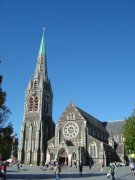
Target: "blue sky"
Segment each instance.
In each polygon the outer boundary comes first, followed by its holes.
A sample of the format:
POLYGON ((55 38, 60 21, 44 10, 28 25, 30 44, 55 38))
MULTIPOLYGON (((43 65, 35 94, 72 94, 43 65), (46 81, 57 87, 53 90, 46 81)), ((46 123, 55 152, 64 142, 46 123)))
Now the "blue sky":
POLYGON ((75 105, 81 108, 93 116, 102 121, 106 121, 121 120, 131 115, 135 106, 135 84, 134 82, 135 76, 135 1, 133 0, 75 0, 28 0, 0 0, 0 55, 2 63, 0 65, 0 74, 4 76, 2 87, 7 93, 7 99, 6 104, 10 109, 12 113, 8 119, 13 122, 15 132, 20 136, 20 132, 23 116, 25 91, 27 87, 29 80, 33 76, 41 40, 43 27, 46 27, 46 45, 48 72, 52 85, 54 97, 53 102, 53 119, 56 123, 72 98, 75 105))

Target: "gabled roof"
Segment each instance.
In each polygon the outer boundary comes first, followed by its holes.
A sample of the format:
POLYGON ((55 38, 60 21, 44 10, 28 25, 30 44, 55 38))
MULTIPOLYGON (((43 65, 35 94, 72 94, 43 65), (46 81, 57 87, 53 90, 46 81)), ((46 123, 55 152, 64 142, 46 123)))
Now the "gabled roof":
POLYGON ((123 120, 119 120, 117 121, 112 121, 104 122, 102 123, 109 133, 116 134, 123 134, 124 129, 124 125, 125 121, 123 120))
POLYGON ((78 107, 76 106, 77 109, 84 118, 88 123, 89 124, 96 129, 99 129, 103 132, 108 134, 107 130, 105 128, 102 124, 102 122, 97 119, 89 114, 78 107))

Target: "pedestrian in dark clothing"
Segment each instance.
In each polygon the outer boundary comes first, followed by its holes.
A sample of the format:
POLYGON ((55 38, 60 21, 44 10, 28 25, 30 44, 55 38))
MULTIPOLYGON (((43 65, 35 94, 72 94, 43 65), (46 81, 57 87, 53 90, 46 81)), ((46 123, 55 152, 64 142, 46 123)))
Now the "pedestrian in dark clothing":
POLYGON ((54 174, 56 178, 56 180, 60 180, 60 176, 59 175, 61 170, 59 165, 58 162, 55 166, 54 170, 54 174))
POLYGON ((90 160, 89 162, 89 170, 91 170, 91 169, 92 164, 90 160))
POLYGON ((109 172, 111 173, 112 179, 113 180, 115 180, 114 173, 115 175, 115 169, 116 169, 114 164, 111 164, 109 167, 109 172))
POLYGON ((18 162, 17 165, 18 170, 20 170, 20 164, 18 162))
POLYGON ((82 174, 83 167, 81 162, 79 165, 79 170, 81 176, 82 174))
POLYGON ((78 163, 74 162, 74 165, 77 169, 77 164, 78 163))

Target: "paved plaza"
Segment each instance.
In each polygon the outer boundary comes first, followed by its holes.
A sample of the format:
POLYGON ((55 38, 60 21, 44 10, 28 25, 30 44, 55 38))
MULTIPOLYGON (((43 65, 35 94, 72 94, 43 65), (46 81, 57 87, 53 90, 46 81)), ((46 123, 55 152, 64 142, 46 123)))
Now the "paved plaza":
MULTIPOLYGON (((45 180, 55 180, 55 177, 53 173, 53 170, 47 169, 43 171, 40 166, 36 167, 37 166, 24 166, 23 165, 22 170, 18 171, 16 166, 12 166, 14 167, 7 167, 7 179, 10 180, 29 180, 27 179, 36 180, 40 180, 38 179, 45 180)), ((96 168, 91 168, 93 169, 89 170, 89 167, 85 166, 84 168, 83 166, 83 173, 84 174, 80 175, 79 174, 78 168, 63 168, 60 174, 60 180, 71 180, 75 179, 84 180, 103 180, 107 179, 106 176, 107 172, 107 168, 105 167, 102 173, 100 170, 96 168)), ((135 180, 135 176, 131 176, 129 171, 129 167, 119 167, 116 169, 116 173, 115 176, 116 180, 135 180)), ((111 179, 110 177, 109 179, 111 179)))

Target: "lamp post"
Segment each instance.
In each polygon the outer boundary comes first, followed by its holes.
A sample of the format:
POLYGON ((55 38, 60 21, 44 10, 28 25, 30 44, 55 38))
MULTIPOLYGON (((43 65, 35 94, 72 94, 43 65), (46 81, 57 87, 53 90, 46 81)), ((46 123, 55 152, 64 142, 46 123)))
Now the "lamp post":
POLYGON ((67 146, 66 148, 67 143, 66 145, 66 140, 64 139, 65 151, 65 164, 64 162, 65 166, 66 169, 67 161, 67 155, 66 157, 67 154, 67 150, 66 152, 67 146))
POLYGON ((80 145, 78 149, 79 153, 79 165, 81 162, 81 158, 82 160, 81 155, 82 157, 81 152, 81 147, 80 145))
POLYGON ((132 161, 130 152, 130 148, 129 150, 129 161, 131 162, 132 161))
POLYGON ((79 161, 79 165, 80 163, 80 145, 78 149, 79 161))
POLYGON ((66 148, 65 150, 65 167, 66 165, 66 148))
POLYGON ((111 152, 109 150, 108 155, 109 161, 108 159, 110 165, 111 159, 111 152))

